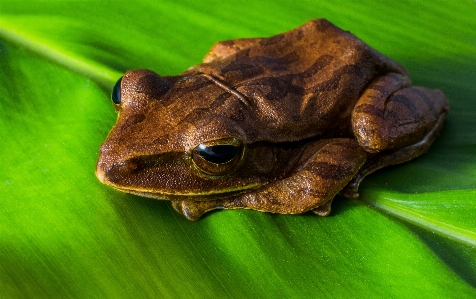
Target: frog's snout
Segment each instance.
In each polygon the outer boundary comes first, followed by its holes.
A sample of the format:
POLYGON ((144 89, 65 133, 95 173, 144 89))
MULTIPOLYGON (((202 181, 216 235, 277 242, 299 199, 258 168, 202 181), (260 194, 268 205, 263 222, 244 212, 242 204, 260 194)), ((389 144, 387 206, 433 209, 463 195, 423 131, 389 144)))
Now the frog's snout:
POLYGON ((98 166, 97 165, 95 172, 96 175, 100 182, 105 183, 106 183, 105 172, 98 166))

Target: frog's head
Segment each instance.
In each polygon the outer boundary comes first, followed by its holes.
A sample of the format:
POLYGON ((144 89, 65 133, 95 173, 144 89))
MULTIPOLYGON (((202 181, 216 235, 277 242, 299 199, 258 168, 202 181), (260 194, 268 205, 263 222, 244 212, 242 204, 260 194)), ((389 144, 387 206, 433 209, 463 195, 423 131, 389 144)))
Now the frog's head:
POLYGON ((273 179, 278 171, 279 167, 284 168, 277 160, 284 155, 289 155, 289 148, 282 150, 265 142, 250 143, 249 129, 251 120, 233 116, 243 114, 241 110, 246 108, 236 97, 205 77, 197 75, 170 77, 162 77, 150 71, 144 70, 128 71, 117 83, 113 91, 112 99, 119 114, 117 122, 101 147, 101 151, 96 171, 97 177, 104 183, 126 192, 157 198, 173 199, 174 197, 193 196, 204 200, 210 197, 216 197, 257 187, 273 179))

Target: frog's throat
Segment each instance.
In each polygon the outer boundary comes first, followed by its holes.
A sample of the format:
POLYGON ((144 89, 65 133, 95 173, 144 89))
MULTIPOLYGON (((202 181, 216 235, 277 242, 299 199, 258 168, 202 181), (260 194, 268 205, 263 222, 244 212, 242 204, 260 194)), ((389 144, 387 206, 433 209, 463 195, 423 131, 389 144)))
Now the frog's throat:
POLYGON ((198 201, 202 201, 219 199, 237 195, 251 189, 256 189, 262 186, 264 184, 257 183, 253 183, 245 186, 241 186, 237 188, 232 188, 220 190, 207 191, 203 192, 191 192, 183 193, 177 192, 173 193, 169 192, 165 192, 154 190, 148 190, 130 189, 116 186, 112 185, 114 188, 124 192, 140 196, 145 197, 163 200, 181 200, 192 199, 198 201))
POLYGON ((247 97, 241 93, 236 90, 231 88, 213 76, 209 74, 203 73, 198 74, 208 79, 221 88, 227 92, 231 93, 232 94, 238 98, 241 102, 247 106, 252 107, 251 103, 247 97))

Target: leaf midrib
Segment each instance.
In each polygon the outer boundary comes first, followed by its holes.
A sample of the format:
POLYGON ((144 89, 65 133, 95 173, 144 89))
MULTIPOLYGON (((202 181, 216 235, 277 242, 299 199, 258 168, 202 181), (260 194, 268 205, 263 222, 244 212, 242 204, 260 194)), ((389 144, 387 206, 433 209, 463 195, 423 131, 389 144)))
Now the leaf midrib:
MULTIPOLYGON (((476 232, 461 228, 426 216, 422 214, 411 210, 411 204, 408 199, 410 194, 404 194, 393 192, 389 194, 378 191, 369 191, 365 195, 360 197, 363 202, 386 213, 431 232, 434 232, 463 244, 471 246, 476 246, 476 232)), ((426 197, 430 196, 435 198, 454 197, 454 193, 458 191, 458 195, 467 198, 476 196, 476 190, 459 190, 455 191, 445 191, 426 193, 423 195, 426 197)), ((412 194, 411 196, 413 200, 420 195, 412 194)))
POLYGON ((0 20, 0 37, 12 43, 26 48, 32 52, 37 54, 76 72, 90 78, 105 88, 110 88, 119 77, 123 74, 115 70, 99 64, 80 56, 76 55, 61 48, 44 39, 40 38, 19 30, 4 20, 0 20))

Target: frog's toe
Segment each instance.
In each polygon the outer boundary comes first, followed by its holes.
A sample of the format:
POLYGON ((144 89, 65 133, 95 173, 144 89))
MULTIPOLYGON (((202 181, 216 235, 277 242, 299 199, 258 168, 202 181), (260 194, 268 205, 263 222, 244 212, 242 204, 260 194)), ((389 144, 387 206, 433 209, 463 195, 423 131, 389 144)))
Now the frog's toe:
POLYGON ((182 213, 188 220, 195 221, 199 220, 204 213, 204 212, 199 211, 192 206, 190 209, 190 207, 186 207, 183 209, 183 213, 182 213))
POLYGON ((319 216, 326 216, 330 214, 331 209, 332 199, 322 205, 317 207, 313 209, 312 210, 313 213, 319 216))
POLYGON ((196 210, 190 202, 182 201, 172 201, 172 206, 176 212, 183 215, 188 219, 192 221, 194 221, 199 220, 203 213, 202 214, 198 213, 197 212, 196 210))
POLYGON ((174 200, 176 201, 171 201, 172 206, 176 212, 180 213, 178 214, 183 214, 182 205, 182 201, 178 201, 174 200))
POLYGON ((358 189, 359 187, 359 183, 361 182, 351 182, 339 192, 339 195, 343 196, 350 199, 355 199, 359 197, 358 189))
POLYGON ((198 205, 191 201, 180 201, 179 204, 174 205, 174 209, 181 214, 183 214, 188 220, 195 221, 199 220, 201 216, 206 212, 201 210, 199 207, 201 205, 198 205))
POLYGON ((172 204, 173 208, 179 213, 184 215, 188 220, 195 221, 199 220, 203 214, 207 212, 217 208, 215 201, 199 201, 186 200, 182 201, 173 201, 172 204))

